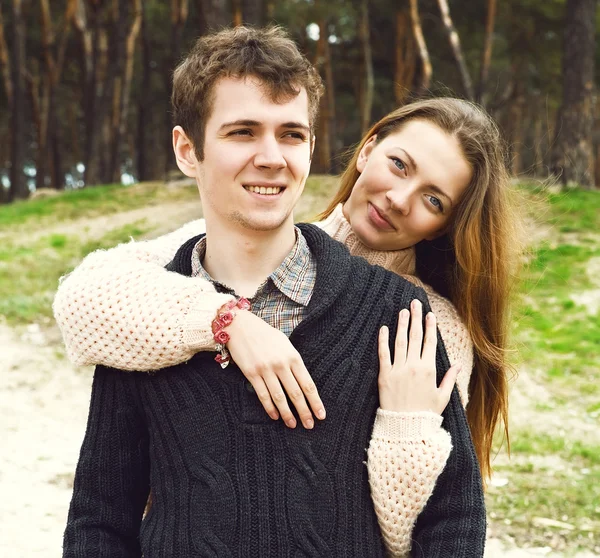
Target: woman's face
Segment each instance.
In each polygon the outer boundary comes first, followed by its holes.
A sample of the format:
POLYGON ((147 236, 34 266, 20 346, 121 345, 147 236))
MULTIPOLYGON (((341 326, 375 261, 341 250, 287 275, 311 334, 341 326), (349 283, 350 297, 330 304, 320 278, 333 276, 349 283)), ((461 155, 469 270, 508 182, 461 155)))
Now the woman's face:
POLYGON ((431 122, 420 119, 410 121, 378 143, 375 136, 369 139, 360 152, 356 166, 360 175, 349 198, 343 206, 343 213, 357 236, 368 247, 378 250, 396 250, 410 247, 425 239, 431 240, 443 233, 450 217, 472 177, 472 170, 461 151, 458 141, 431 122))

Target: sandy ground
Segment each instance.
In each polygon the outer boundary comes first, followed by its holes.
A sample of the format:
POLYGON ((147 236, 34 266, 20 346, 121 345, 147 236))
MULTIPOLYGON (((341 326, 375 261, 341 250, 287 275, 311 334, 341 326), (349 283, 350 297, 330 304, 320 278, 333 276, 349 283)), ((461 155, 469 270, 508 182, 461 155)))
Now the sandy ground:
MULTIPOLYGON (((34 325, 16 331, 0 324, 0 417, 0 439, 2 443, 0 455, 0 555, 4 558, 52 558, 61 556, 62 536, 71 495, 72 478, 85 428, 91 381, 91 369, 74 367, 64 358, 57 329, 42 331, 34 325)), ((529 549, 525 550, 516 548, 507 541, 493 539, 488 542, 485 558, 504 558, 563 557, 547 548, 529 549)), ((592 558, 595 554, 579 554, 577 558, 592 558)))

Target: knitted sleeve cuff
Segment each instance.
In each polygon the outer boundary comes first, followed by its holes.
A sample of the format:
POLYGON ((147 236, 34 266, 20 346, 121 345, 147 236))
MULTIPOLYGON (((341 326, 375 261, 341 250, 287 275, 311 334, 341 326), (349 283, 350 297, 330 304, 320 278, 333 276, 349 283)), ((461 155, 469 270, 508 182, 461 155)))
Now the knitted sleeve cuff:
POLYGON ((194 352, 205 351, 217 351, 216 344, 214 340, 211 326, 219 308, 228 302, 234 300, 233 296, 225 294, 202 292, 202 300, 195 300, 184 319, 182 326, 182 340, 185 346, 194 352))
POLYGON ((378 408, 372 434, 372 438, 378 438, 392 441, 399 440, 407 440, 420 441, 429 439, 446 432, 441 428, 442 420, 442 416, 435 413, 427 411, 423 412, 397 412, 385 410, 378 408))

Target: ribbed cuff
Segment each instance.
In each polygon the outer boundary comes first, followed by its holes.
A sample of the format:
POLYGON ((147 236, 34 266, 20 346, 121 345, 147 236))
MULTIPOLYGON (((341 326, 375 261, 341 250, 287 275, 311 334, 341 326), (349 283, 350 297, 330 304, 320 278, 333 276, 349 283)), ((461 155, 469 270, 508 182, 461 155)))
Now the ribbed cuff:
POLYGON ((217 351, 217 346, 212 333, 212 322, 215 318, 218 310, 221 306, 235 299, 232 295, 210 293, 210 302, 209 306, 200 302, 193 303, 184 319, 182 326, 182 341, 192 352, 207 351, 217 351))
POLYGON ((385 410, 378 408, 376 417, 373 429, 372 438, 379 438, 389 440, 411 440, 418 441, 432 438, 441 432, 442 416, 435 413, 427 411, 423 412, 397 412, 385 410))

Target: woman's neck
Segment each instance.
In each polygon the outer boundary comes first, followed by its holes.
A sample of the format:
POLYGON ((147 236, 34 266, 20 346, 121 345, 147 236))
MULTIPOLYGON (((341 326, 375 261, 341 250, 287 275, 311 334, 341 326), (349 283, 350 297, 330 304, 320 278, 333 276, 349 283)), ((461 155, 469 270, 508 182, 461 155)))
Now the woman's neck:
POLYGON ((342 208, 342 204, 339 204, 328 218, 318 224, 319 226, 333 238, 341 242, 347 246, 351 254, 362 257, 374 265, 379 265, 400 275, 408 275, 412 276, 416 275, 416 264, 414 247, 393 251, 380 251, 372 249, 363 244, 354 232, 343 214, 342 208))

